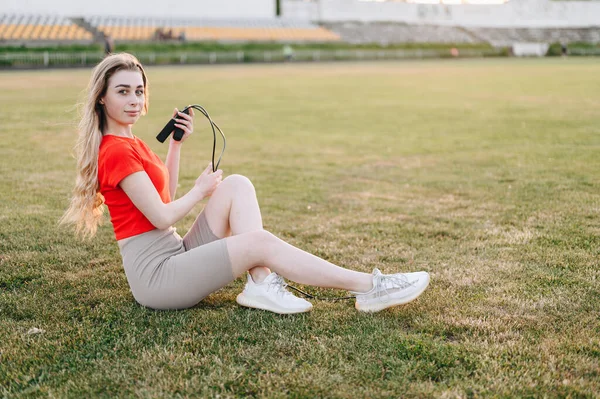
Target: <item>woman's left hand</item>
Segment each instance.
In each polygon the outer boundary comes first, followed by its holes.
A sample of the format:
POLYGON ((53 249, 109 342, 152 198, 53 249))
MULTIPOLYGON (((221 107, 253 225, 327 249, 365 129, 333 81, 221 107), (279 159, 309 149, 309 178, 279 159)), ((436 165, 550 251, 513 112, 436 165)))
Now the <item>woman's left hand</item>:
POLYGON ((184 134, 181 140, 179 141, 174 140, 171 134, 171 143, 176 144, 180 144, 184 142, 193 132, 193 120, 194 112, 193 108, 189 108, 189 115, 179 111, 176 107, 173 116, 176 120, 175 126, 184 130, 184 134))

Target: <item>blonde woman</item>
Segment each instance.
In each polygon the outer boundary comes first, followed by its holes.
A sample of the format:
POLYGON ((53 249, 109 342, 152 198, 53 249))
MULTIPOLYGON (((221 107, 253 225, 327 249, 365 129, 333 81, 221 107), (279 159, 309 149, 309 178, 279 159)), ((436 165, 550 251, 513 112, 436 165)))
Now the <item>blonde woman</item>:
POLYGON ((222 170, 213 171, 210 163, 188 192, 176 199, 181 145, 193 134, 193 111, 188 115, 175 110, 176 125, 185 131, 182 141, 170 141, 165 163, 140 139, 133 134, 133 127, 141 115, 147 114, 149 92, 147 76, 140 62, 133 55, 122 53, 108 56, 95 67, 90 80, 76 147, 78 174, 70 205, 60 222, 75 224, 77 233, 84 237, 94 236, 103 216, 103 204, 108 207, 126 276, 135 300, 142 305, 154 309, 180 309, 194 306, 208 295, 248 272, 246 286, 236 299, 240 305, 284 314, 306 312, 312 309, 311 303, 290 293, 282 276, 302 284, 350 290, 356 297, 356 308, 360 311, 373 312, 412 301, 425 290, 429 282, 429 275, 425 272, 385 275, 376 269, 370 274, 345 269, 301 250, 283 241, 264 229, 254 187, 248 178, 238 175, 232 175, 224 179, 222 170), (207 204, 183 239, 173 226, 192 210, 195 205, 207 198, 207 204))

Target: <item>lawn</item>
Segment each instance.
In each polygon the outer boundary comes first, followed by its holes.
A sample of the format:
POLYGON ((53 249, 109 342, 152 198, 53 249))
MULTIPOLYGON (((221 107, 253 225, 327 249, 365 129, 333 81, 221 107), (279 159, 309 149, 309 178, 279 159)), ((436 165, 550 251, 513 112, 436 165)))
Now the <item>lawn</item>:
MULTIPOLYGON (((109 218, 92 241, 78 241, 70 230, 56 225, 67 206, 75 175, 76 107, 91 75, 88 69, 10 72, 0 74, 0 397, 337 397, 596 397, 600 391, 600 66, 597 59, 556 59, 449 60, 364 63, 156 67, 146 69, 150 82, 150 112, 133 129, 163 160, 168 146, 153 139, 177 107, 196 102, 206 108, 228 137, 221 167, 226 174, 242 173, 255 184, 266 229, 294 245, 342 266, 367 272, 376 267, 386 272, 427 270, 432 276, 430 288, 414 302, 375 314, 357 313, 351 301, 315 301, 311 313, 287 316, 242 308, 234 302, 244 283, 241 278, 189 310, 155 312, 137 304, 130 293, 109 218)), ((211 156, 212 133, 198 112, 195 132, 182 149, 179 196, 189 190, 211 156)), ((330 298, 345 296, 346 292, 297 285, 315 294, 330 298)), ((183 236, 203 206, 199 206, 175 226, 183 236)))

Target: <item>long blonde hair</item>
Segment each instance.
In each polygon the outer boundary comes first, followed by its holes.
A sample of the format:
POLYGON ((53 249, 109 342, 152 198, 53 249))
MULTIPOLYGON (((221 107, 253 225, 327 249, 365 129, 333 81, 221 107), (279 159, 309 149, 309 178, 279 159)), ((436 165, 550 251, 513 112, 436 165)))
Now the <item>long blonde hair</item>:
POLYGON ((144 87, 144 107, 141 114, 145 115, 148 110, 148 98, 149 94, 147 77, 141 64, 134 55, 126 53, 119 53, 105 57, 94 69, 87 90, 87 97, 82 107, 81 114, 81 119, 78 126, 78 139, 74 149, 76 154, 78 174, 69 207, 60 220, 58 224, 74 224, 76 228, 75 233, 83 238, 95 236, 98 226, 103 223, 104 203, 104 198, 99 191, 98 172, 98 158, 100 145, 107 124, 104 106, 99 101, 106 93, 109 79, 115 72, 122 70, 141 71, 144 87))

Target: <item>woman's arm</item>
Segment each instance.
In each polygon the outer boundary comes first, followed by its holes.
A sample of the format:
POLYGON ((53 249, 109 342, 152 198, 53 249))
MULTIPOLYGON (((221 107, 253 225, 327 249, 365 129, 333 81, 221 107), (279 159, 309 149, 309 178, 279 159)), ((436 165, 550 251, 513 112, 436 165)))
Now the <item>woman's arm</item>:
POLYGON ((166 166, 169 171, 169 191, 171 200, 175 200, 176 189, 177 191, 179 169, 181 144, 193 133, 193 119, 194 113, 192 108, 189 109, 189 115, 179 111, 175 108, 173 116, 179 122, 174 125, 184 130, 184 135, 180 141, 175 141, 171 135, 169 142, 169 147, 165 163, 166 166))
POLYGON ((178 143, 171 138, 165 164, 169 172, 169 186, 170 198, 174 201, 178 183, 178 179, 181 147, 181 142, 178 143))
POLYGON ((195 205, 203 199, 210 196, 222 179, 222 169, 212 173, 212 164, 209 164, 196 181, 193 188, 187 193, 178 199, 165 204, 145 171, 141 171, 133 173, 122 179, 119 185, 127 195, 133 203, 156 228, 160 229, 164 229, 175 224, 189 213, 195 205))

